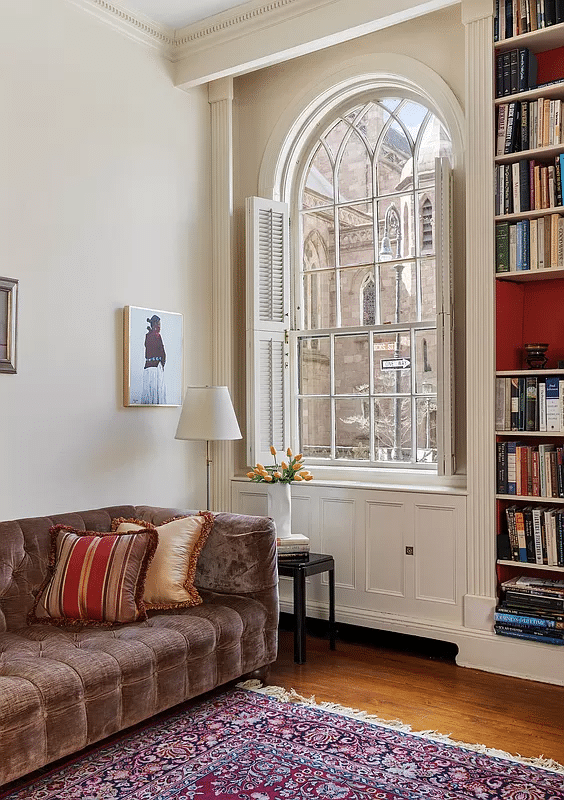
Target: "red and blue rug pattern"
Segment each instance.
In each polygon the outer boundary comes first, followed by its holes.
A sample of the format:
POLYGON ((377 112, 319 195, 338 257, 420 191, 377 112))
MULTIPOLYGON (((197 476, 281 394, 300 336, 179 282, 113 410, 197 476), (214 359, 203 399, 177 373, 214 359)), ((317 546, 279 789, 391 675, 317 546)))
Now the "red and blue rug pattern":
POLYGON ((112 742, 100 746, 67 763, 60 765, 27 784, 0 794, 4 800, 209 800, 216 798, 223 800, 564 800, 564 773, 466 749, 467 748, 331 712, 315 706, 284 702, 246 689, 234 689, 199 701, 163 716, 112 742))

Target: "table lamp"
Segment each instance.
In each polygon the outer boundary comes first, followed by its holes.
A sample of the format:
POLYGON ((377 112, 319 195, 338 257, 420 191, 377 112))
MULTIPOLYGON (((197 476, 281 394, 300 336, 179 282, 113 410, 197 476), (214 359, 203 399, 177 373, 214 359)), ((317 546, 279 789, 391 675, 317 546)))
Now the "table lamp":
POLYGON ((207 509, 210 510, 210 469, 211 461, 209 449, 210 441, 242 439, 242 435, 238 423, 227 386, 196 386, 187 388, 175 436, 177 440, 206 440, 207 486, 207 509))

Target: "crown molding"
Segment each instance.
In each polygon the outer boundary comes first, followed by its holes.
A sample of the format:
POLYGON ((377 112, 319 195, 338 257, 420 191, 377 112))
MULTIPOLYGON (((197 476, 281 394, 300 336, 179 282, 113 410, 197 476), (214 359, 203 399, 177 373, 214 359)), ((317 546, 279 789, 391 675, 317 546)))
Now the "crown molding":
POLYGON ((66 0, 72 4, 91 14, 133 40, 160 51, 163 55, 172 60, 176 46, 174 31, 166 26, 157 23, 142 15, 121 7, 118 0, 111 2, 107 0, 66 0))
POLYGON ((304 13, 314 11, 325 6, 332 5, 339 0, 269 0, 249 0, 236 8, 225 11, 176 31, 174 60, 179 60, 198 51, 244 36, 251 31, 256 32, 276 24, 282 20, 290 20, 304 13))
POLYGON ((172 61, 177 61, 201 49, 205 49, 243 36, 252 30, 260 30, 275 24, 282 19, 291 19, 303 13, 325 6, 334 4, 335 0, 251 0, 236 7, 175 31, 167 26, 159 24, 141 14, 123 7, 118 0, 66 0, 102 20, 130 38, 159 50, 172 61))

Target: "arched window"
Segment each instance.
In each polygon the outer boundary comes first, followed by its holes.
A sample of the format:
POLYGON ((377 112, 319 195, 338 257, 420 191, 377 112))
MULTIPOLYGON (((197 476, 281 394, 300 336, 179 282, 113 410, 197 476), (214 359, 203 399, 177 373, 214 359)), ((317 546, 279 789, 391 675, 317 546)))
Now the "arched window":
POLYGON ((424 104, 405 97, 380 96, 353 103, 326 119, 322 133, 310 146, 298 202, 303 247, 300 262, 294 265, 294 276, 301 299, 296 319, 298 432, 300 450, 310 459, 362 462, 374 465, 430 465, 437 461, 436 411, 437 405, 436 265, 433 243, 433 207, 430 198, 435 188, 435 159, 450 154, 450 137, 437 116, 424 104), (308 251, 313 236, 324 242, 327 264, 312 266, 308 251), (311 342, 328 354, 323 364, 311 356, 311 342))
POLYGON ((334 85, 328 79, 322 92, 311 84, 312 95, 282 116, 276 136, 272 136, 263 160, 259 182, 264 197, 247 200, 248 326, 248 395, 249 463, 268 457, 269 445, 298 447, 313 465, 327 465, 329 476, 347 466, 389 469, 408 467, 453 474, 452 425, 450 232, 451 160, 461 160, 463 115, 452 92, 436 74, 404 56, 369 56, 383 74, 357 74, 334 85), (279 420, 280 441, 272 440, 273 420, 279 420), (273 286, 279 290, 272 307, 276 314, 268 312, 273 286), (284 290, 281 275, 288 276, 288 291, 284 290), (279 232, 271 241, 266 233, 271 229, 279 232), (446 121, 454 133, 455 148, 446 121))

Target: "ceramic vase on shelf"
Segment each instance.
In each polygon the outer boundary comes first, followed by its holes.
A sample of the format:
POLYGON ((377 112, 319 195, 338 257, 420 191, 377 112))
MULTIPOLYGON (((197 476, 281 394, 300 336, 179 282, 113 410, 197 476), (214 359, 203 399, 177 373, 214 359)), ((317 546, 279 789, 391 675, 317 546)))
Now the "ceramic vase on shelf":
POLYGON ((268 516, 272 518, 276 525, 277 537, 281 539, 291 538, 291 488, 290 483, 283 483, 277 482, 267 484, 268 516))

